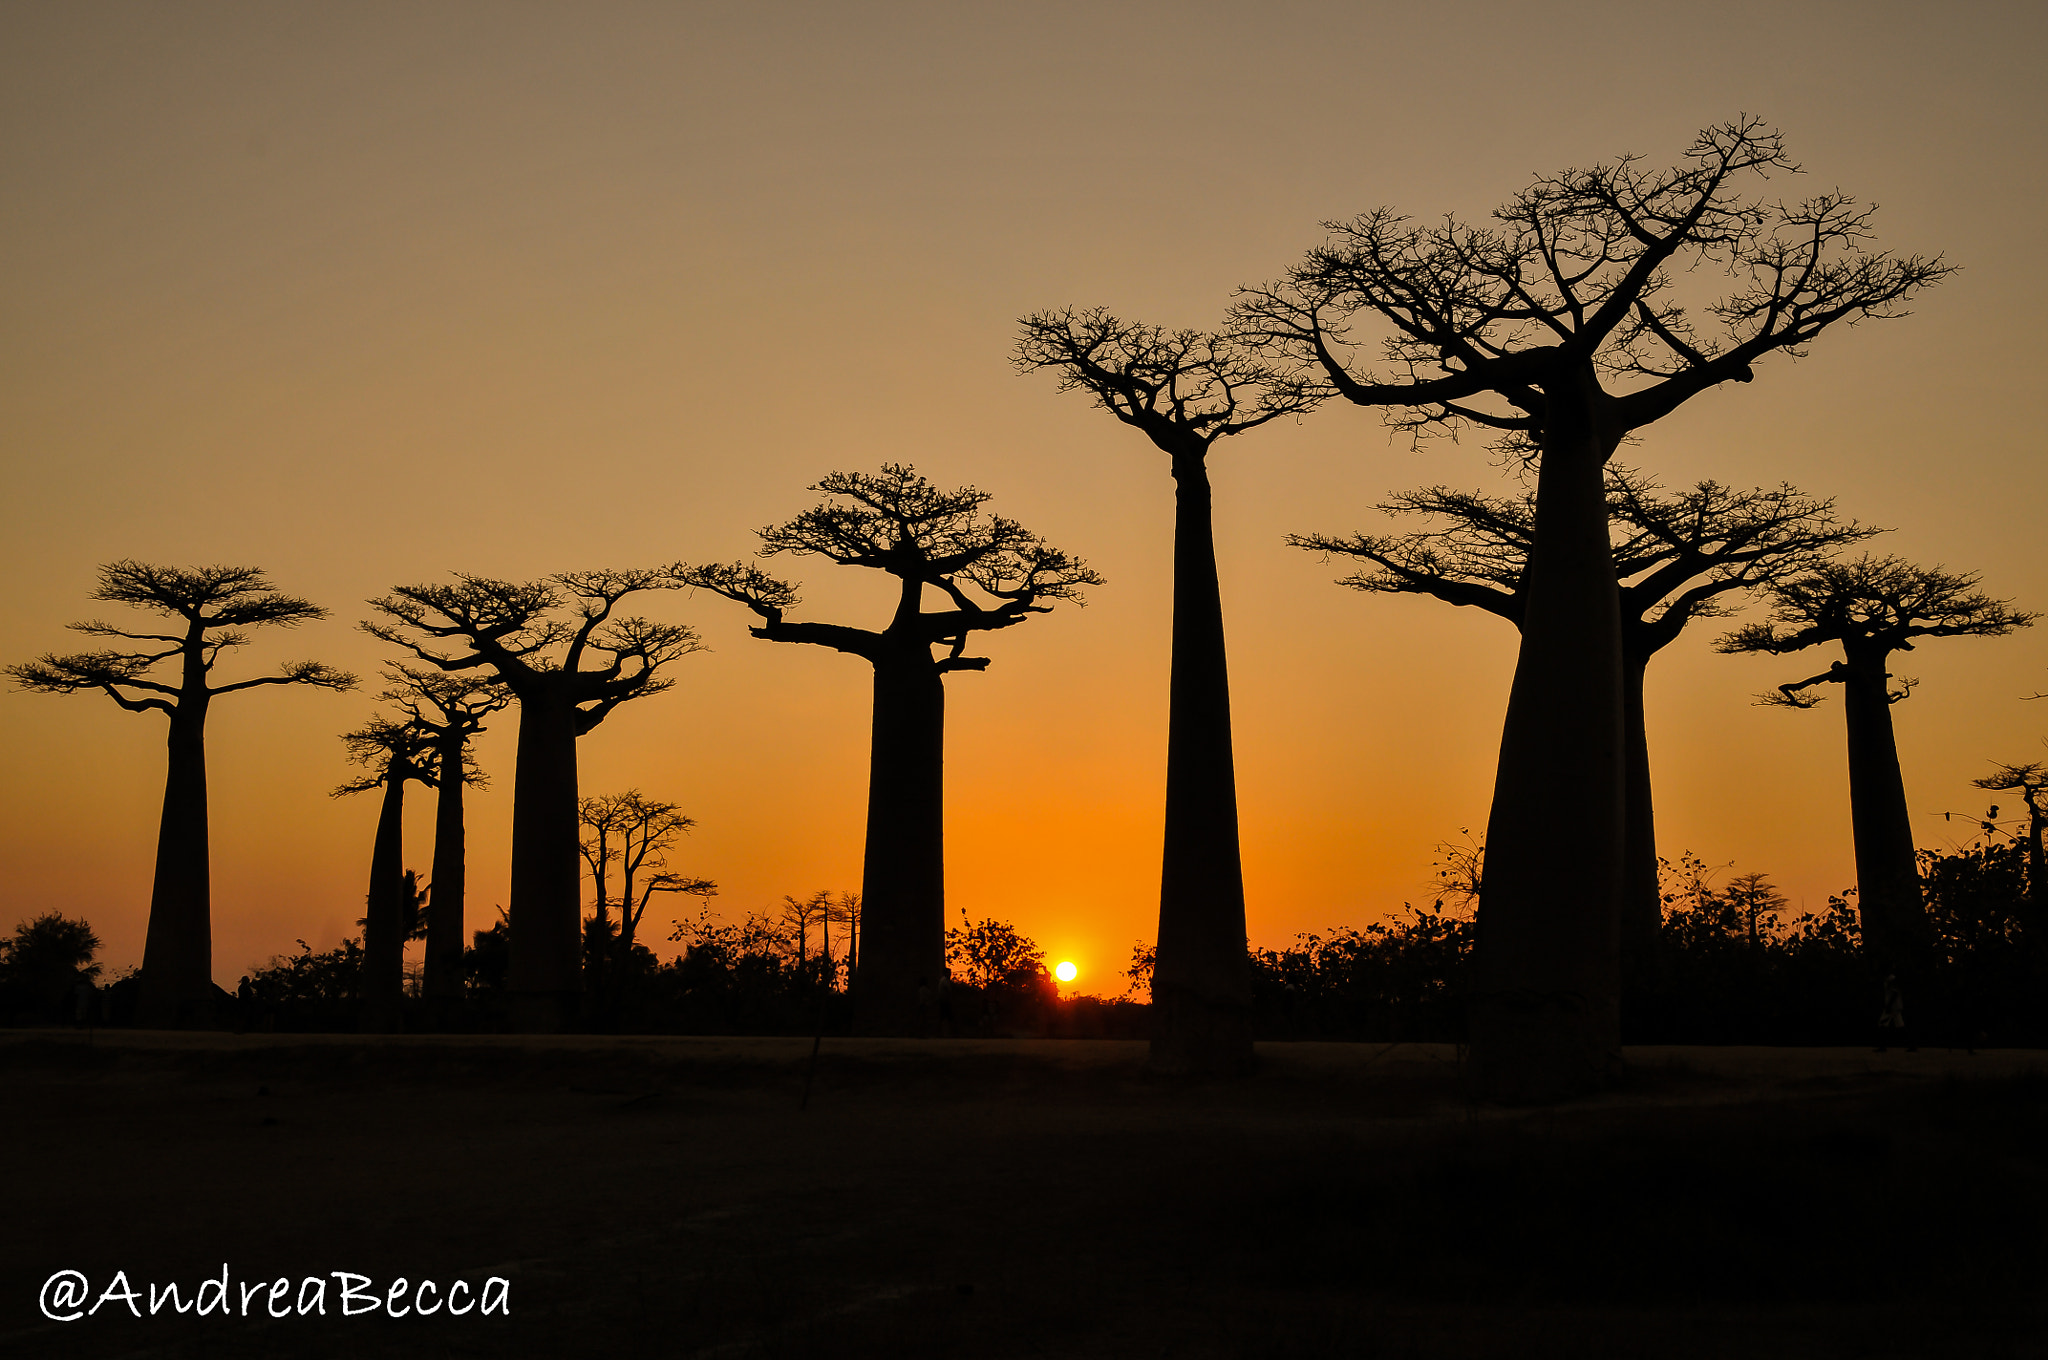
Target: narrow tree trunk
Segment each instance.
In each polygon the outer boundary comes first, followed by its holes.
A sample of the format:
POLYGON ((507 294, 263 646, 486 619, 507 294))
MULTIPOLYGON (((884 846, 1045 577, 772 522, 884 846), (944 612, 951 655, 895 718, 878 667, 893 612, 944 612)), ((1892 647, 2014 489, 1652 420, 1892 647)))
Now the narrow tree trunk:
POLYGON ((876 663, 870 783, 862 888, 865 922, 859 960, 859 1028, 866 1033, 921 1033, 945 970, 945 913, 943 827, 944 685, 925 648, 922 653, 876 663))
POLYGON ((1547 422, 1539 468, 1534 538, 1527 574, 1525 623, 1504 729, 1488 835, 1468 1021, 1474 1086, 1483 1096, 1510 1101, 1547 1101, 1588 1092, 1615 1078, 1619 1065, 1618 981, 1624 833, 1624 737, 1619 605, 1601 473, 1614 439, 1596 427, 1597 399, 1589 370, 1576 393, 1561 384, 1546 388, 1547 422))
POLYGON ((2048 832, 2048 821, 2038 800, 2045 795, 2030 792, 2026 794, 2029 812, 2029 828, 2026 861, 2030 902, 2035 918, 2030 924, 2038 933, 2048 921, 2048 880, 2044 880, 2043 832, 2048 832))
POLYGON ((195 695, 188 686, 170 723, 166 780, 138 1000, 138 1021, 148 1027, 166 1027, 210 1023, 214 993, 211 969, 209 840, 204 724, 207 704, 203 690, 195 695))
POLYGON ((1624 645, 1622 660, 1623 731, 1625 746, 1624 881, 1621 922, 1622 994, 1643 995, 1656 987, 1660 929, 1662 917, 1651 775, 1645 722, 1644 689, 1647 657, 1624 645))
POLYGON ((619 929, 614 944, 614 957, 611 964, 611 977, 616 982, 626 977, 630 966, 631 951, 637 934, 637 928, 651 893, 643 894, 639 907, 635 909, 630 893, 622 894, 619 929))
POLYGON ((397 1032, 400 1028, 403 993, 403 963, 402 898, 406 889, 403 862, 403 792, 410 771, 402 760, 393 759, 387 768, 374 844, 366 906, 360 1026, 364 1032, 397 1032))
MULTIPOLYGON (((609 974, 609 952, 618 946, 618 937, 609 933, 609 866, 612 860, 608 830, 599 826, 596 830, 596 851, 591 863, 594 903, 593 920, 588 923, 581 922, 579 906, 579 938, 582 942, 584 987, 593 1018, 601 1029, 608 1015, 607 979, 609 974)), ((625 904, 631 896, 631 837, 629 831, 621 830, 622 844, 618 855, 622 871, 621 918, 625 915, 625 904)))
POLYGON ((580 987, 581 915, 575 712, 567 691, 549 682, 559 677, 545 674, 519 694, 520 718, 516 760, 508 918, 509 940, 508 983, 515 1027, 524 1032, 555 1032, 576 1020, 580 987))
POLYGON ((1917 992, 1928 931, 1914 842, 1887 694, 1886 654, 1881 651, 1848 651, 1843 681, 1853 835, 1865 956, 1877 977, 1895 973, 1909 998, 1917 992))
POLYGON ((441 773, 438 789, 423 987, 438 1024, 445 1025, 463 993, 462 970, 466 874, 463 762, 463 741, 442 746, 438 762, 441 773))
POLYGON ((1214 549, 1210 484, 1202 455, 1174 457, 1177 508, 1174 548, 1174 588, 1164 844, 1156 963, 1152 989, 1150 1062, 1159 1071, 1221 1075, 1248 1073, 1253 1059, 1249 1019, 1250 987, 1224 630, 1214 549))

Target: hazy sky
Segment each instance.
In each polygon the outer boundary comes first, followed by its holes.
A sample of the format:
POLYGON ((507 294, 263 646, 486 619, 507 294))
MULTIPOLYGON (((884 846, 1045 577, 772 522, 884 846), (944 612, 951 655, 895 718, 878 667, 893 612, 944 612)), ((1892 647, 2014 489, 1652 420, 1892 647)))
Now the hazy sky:
MULTIPOLYGON (((2043 437, 2044 11, 2036 4, 1632 4, 688 4, 8 5, 0 9, 0 445, 6 460, 0 660, 91 646, 62 625, 110 610, 86 599, 103 561, 254 564, 335 616, 231 656, 220 679, 306 655, 373 675, 389 651, 354 629, 366 598, 398 583, 741 557, 758 528, 806 508, 823 473, 907 460, 942 484, 966 483, 1109 578, 1091 599, 987 640, 992 669, 949 679, 950 909, 1011 919, 1100 991, 1154 927, 1162 808, 1172 487, 1163 455, 1081 398, 1006 363, 1019 315, 1072 302, 1172 325, 1213 326, 1236 286, 1276 275, 1322 236, 1317 223, 1388 203, 1421 216, 1484 213, 1539 173, 1631 152, 1668 164, 1701 126, 1748 111, 1779 125, 1808 173, 1787 194, 1838 188, 1879 204, 1880 244, 1962 265, 1906 319, 1841 332, 1686 406, 1623 456, 1667 482, 1794 483, 1894 532, 1871 546, 1968 570, 2023 607, 2048 608, 2043 437)), ((1515 639, 1502 621, 1423 599, 1357 596, 1283 534, 1377 528, 1376 500, 1417 484, 1507 490, 1480 439, 1410 446, 1349 406, 1222 444, 1213 460, 1253 941, 1370 921, 1428 896, 1433 844, 1484 823, 1515 639)), ((679 802, 701 823, 675 867, 719 880, 726 914, 859 881, 870 677, 853 657, 750 639, 738 606, 676 593, 649 610, 697 626, 713 650, 680 662, 672 692, 621 708, 583 744, 583 792, 638 789, 679 802)), ((1719 658, 1706 623, 1657 657, 1648 687, 1661 847, 1768 873, 1809 906, 1852 882, 1840 703, 1803 713, 1752 706, 1754 692, 1825 668, 1827 657, 1719 658)), ((369 695, 263 689, 221 701, 210 722, 216 976, 225 982, 300 938, 330 948, 361 912, 376 799, 327 797, 347 773, 337 735, 372 715, 369 695)), ((163 723, 103 699, 0 692, 0 926, 49 907, 91 919, 116 967, 139 961, 163 771, 163 723)), ((2007 638, 1931 643, 1901 667, 1925 683, 1895 714, 1921 843, 1961 836, 1939 813, 1981 810, 1986 762, 2039 758, 2048 712, 2048 627, 2007 638)), ((505 896, 513 722, 502 716, 479 750, 497 784, 471 801, 471 928, 505 896)), ((889 595, 868 573, 779 558, 804 587, 805 616, 879 626, 889 595)), ((407 860, 428 867, 431 797, 414 794, 407 860)))

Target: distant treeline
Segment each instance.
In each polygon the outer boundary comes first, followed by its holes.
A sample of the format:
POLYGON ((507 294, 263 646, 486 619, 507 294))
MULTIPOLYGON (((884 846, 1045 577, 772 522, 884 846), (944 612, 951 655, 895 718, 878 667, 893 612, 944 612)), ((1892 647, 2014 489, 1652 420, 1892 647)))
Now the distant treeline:
MULTIPOLYGON (((1661 864, 1664 909, 1655 974, 1626 1007, 1625 1036, 1630 1043, 1827 1045, 1870 1043, 1879 1033, 1851 888, 1819 910, 1794 914, 1766 876, 1752 872, 1721 882, 1715 869, 1690 855, 1661 864)), ((1298 936, 1287 949, 1249 949, 1256 1037, 1269 1040, 1463 1042, 1467 972, 1476 937, 1471 902, 1455 893, 1388 922, 1298 936)), ((1986 836, 1954 852, 1922 851, 1922 878, 1937 960, 1921 993, 1906 997, 1906 1042, 1962 1047, 2048 1044, 2048 925, 2035 912, 2025 843, 1986 836)), ((755 914, 738 924, 682 923, 673 937, 686 948, 669 962, 635 943, 622 969, 596 920, 587 923, 586 949, 614 969, 603 1029, 642 1034, 842 1034, 851 1026, 846 960, 809 946, 781 924, 755 914)), ((1037 945, 1005 923, 985 920, 947 932, 954 979, 925 1000, 933 1037, 1145 1038, 1153 950, 1136 946, 1122 996, 1059 997, 1037 945)), ((133 976, 95 989, 97 939, 87 924, 51 914, 20 925, 0 946, 0 1013, 15 1023, 127 1023, 133 1017, 133 976), (81 981, 92 1010, 80 1017, 81 981)), ((362 944, 352 938, 325 952, 305 946, 251 973, 233 1009, 242 1028, 278 1032, 349 1032, 358 1027, 364 981, 362 944)), ((512 1028, 503 921, 475 935, 463 954, 463 1001, 437 1022, 460 1031, 491 1032, 512 1028)), ((424 1014, 427 1003, 414 985, 406 1004, 424 1014)))

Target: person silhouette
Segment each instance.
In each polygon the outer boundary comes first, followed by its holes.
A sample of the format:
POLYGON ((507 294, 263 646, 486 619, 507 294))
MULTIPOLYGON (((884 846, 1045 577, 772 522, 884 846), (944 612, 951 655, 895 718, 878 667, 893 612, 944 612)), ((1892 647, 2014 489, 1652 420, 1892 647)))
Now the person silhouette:
POLYGON ((1884 980, 1884 999, 1878 1022, 1878 1042, 1874 1051, 1882 1053, 1888 1050, 1888 1040, 1896 1040, 1909 1052, 1917 1051, 1916 1046, 1907 1041, 1906 1023, 1903 1012, 1903 995, 1895 974, 1887 974, 1884 980))

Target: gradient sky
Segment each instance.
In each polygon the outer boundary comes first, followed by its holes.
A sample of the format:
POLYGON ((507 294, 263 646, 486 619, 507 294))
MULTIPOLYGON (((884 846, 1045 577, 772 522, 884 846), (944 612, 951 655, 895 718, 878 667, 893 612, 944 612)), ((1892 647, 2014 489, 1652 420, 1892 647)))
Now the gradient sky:
MULTIPOLYGON (((220 679, 306 655, 373 675, 388 651, 354 629, 365 598, 403 582, 738 558, 826 472, 907 460, 940 483, 966 483, 1109 578, 1091 599, 987 640, 992 669, 949 679, 950 909, 1010 919, 1101 991, 1154 926, 1162 807, 1172 486, 1163 455, 1085 400, 1007 366, 1017 316, 1070 302, 1172 325, 1214 326, 1234 286, 1276 275, 1322 236, 1316 223, 1388 203, 1419 215, 1483 214, 1539 173, 1632 152, 1669 164, 1701 126, 1750 111, 1780 126, 1807 173, 1788 193, 1841 189, 1880 204, 1880 244, 1962 265, 1906 319, 1845 331, 1690 403, 1623 456, 1667 482, 1794 483, 1894 532, 1871 546, 1970 571, 2023 607, 2048 608, 2042 427, 2045 11, 2033 4, 1758 4, 1684 5, 1632 4, 263 4, 11 4, 0 10, 0 446, 6 460, 0 660, 93 646, 62 625, 111 610, 86 599, 103 561, 255 564, 335 617, 243 649, 220 679)), ((1411 447, 1349 406, 1224 443, 1213 460, 1253 941, 1373 921, 1429 895, 1433 844, 1484 823, 1515 638, 1502 621, 1422 599, 1357 596, 1283 534, 1376 528, 1374 501, 1416 484, 1506 488, 1479 439, 1411 447)), ((679 663, 674 691, 621 708, 582 744, 585 794, 633 788, 681 803, 701 823, 674 867, 718 879, 727 915, 859 882, 869 675, 855 658, 750 639, 737 605, 675 593, 648 611, 697 626, 713 650, 679 663)), ((1840 703, 1803 713, 1752 706, 1755 691, 1825 668, 1827 657, 1719 658, 1706 623, 1658 656, 1648 684, 1661 848, 1768 873, 1810 907, 1852 882, 1840 703)), ((347 775, 337 734, 371 716, 369 695, 263 689, 221 701, 210 722, 216 977, 226 982, 300 938, 330 948, 361 912, 376 799, 326 796, 347 775)), ((91 919, 115 968, 139 961, 163 771, 161 718, 6 689, 0 708, 0 925, 49 908, 91 919)), ((1950 844, 1990 762, 2040 758, 2048 711, 2048 626, 2005 639, 1934 642, 1900 668, 1925 683, 1895 714, 1921 844, 1950 844)), ((479 747, 496 786, 471 800, 471 928, 505 897, 513 722, 507 714, 479 747)), ((889 597, 870 574, 782 558, 812 617, 880 626, 889 597)), ((408 862, 427 867, 431 798, 413 796, 408 862)))

